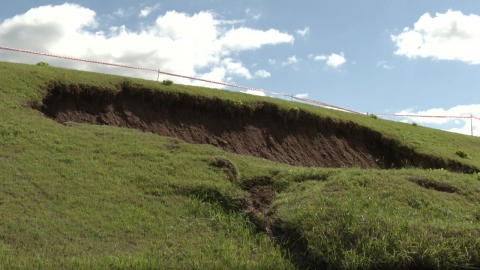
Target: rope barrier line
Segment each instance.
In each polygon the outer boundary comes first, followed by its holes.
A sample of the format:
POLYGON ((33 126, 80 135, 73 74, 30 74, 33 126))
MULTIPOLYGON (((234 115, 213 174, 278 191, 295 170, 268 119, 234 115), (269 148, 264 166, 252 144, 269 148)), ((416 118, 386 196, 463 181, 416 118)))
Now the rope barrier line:
MULTIPOLYGON (((9 51, 33 54, 70 60, 78 61, 97 64, 119 67, 140 70, 156 72, 159 74, 184 78, 192 80, 196 80, 210 83, 222 85, 231 87, 260 92, 287 97, 309 103, 340 110, 361 115, 366 115, 365 113, 361 113, 353 110, 310 99, 297 97, 293 95, 284 94, 270 91, 233 84, 203 79, 191 76, 180 75, 178 74, 166 72, 156 69, 146 68, 127 65, 104 62, 60 55, 33 51, 8 47, 0 46, 0 49, 9 51)), ((447 118, 468 119, 466 118, 480 120, 480 117, 470 116, 439 116, 417 115, 384 114, 375 114, 376 116, 385 117, 391 116, 392 117, 413 117, 436 118, 447 118)))
POLYGON ((356 114, 366 115, 363 113, 357 112, 352 110, 337 106, 328 104, 326 103, 321 102, 309 99, 292 96, 290 96, 294 99, 301 100, 306 102, 320 105, 337 109, 342 110, 356 114))
POLYGON ((456 118, 465 119, 476 118, 480 120, 480 118, 479 118, 472 116, 439 116, 421 115, 411 115, 405 114, 407 115, 399 114, 376 114, 374 115, 379 116, 390 117, 388 116, 397 117, 413 117, 432 118, 456 118))
POLYGON ((0 49, 10 51, 25 53, 33 54, 64 59, 72 60, 105 65, 134 69, 141 70, 157 72, 161 74, 172 76, 180 77, 193 80, 197 80, 206 82, 244 89, 254 91, 258 91, 275 95, 290 96, 285 94, 281 93, 274 92, 248 87, 232 84, 215 81, 198 78, 197 77, 187 76, 166 72, 156 69, 146 68, 126 65, 104 62, 98 61, 66 56, 59 55, 55 54, 45 53, 28 50, 14 48, 8 47, 0 46, 0 49))
POLYGON ((432 118, 440 118, 459 119, 470 119, 471 136, 475 136, 474 135, 473 129, 474 131, 473 123, 473 119, 480 120, 480 118, 472 115, 471 113, 470 116, 439 116, 421 115, 401 114, 379 114, 376 116, 380 116, 380 117, 384 116, 403 117, 413 117, 432 118))
POLYGON ((160 74, 184 78, 192 80, 196 80, 211 83, 243 89, 252 91, 256 91, 281 96, 288 97, 310 103, 332 108, 338 109, 357 114, 363 114, 358 112, 341 107, 317 101, 309 99, 301 98, 286 94, 269 91, 266 90, 226 83, 204 79, 199 78, 195 77, 176 74, 154 69, 131 66, 127 65, 117 64, 85 59, 79 58, 39 52, 28 50, 0 46, 0 49, 5 50, 17 52, 27 53, 45 56, 84 62, 91 63, 113 66, 134 69, 141 70, 158 72, 160 74))
POLYGON ((310 103, 320 105, 326 107, 334 108, 358 114, 364 114, 355 111, 333 105, 321 102, 303 98, 296 97, 292 95, 281 93, 274 92, 256 88, 248 87, 227 83, 221 82, 198 78, 197 77, 181 75, 162 71, 157 69, 145 68, 133 66, 111 63, 85 59, 54 54, 38 52, 34 51, 14 48, 8 47, 0 46, 0 49, 10 51, 33 54, 64 59, 85 62, 105 65, 126 68, 148 71, 158 72, 160 74, 184 78, 192 80, 195 80, 237 88, 253 91, 256 91, 281 96, 288 97, 310 103))
POLYGON ((223 85, 232 87, 239 88, 252 91, 257 91, 271 94, 285 96, 290 97, 290 95, 285 94, 281 93, 273 92, 261 89, 254 88, 248 87, 232 84, 209 80, 196 77, 182 75, 166 72, 165 72, 158 70, 158 73, 167 75, 185 78, 193 80, 197 80, 206 82, 211 83, 223 85))
POLYGON ((0 49, 5 50, 26 53, 40 55, 64 59, 79 61, 91 63, 100 64, 119 67, 134 69, 141 70, 158 72, 157 71, 156 69, 145 68, 126 65, 110 63, 84 59, 74 57, 64 56, 53 54, 39 52, 27 50, 13 48, 0 46, 0 49))

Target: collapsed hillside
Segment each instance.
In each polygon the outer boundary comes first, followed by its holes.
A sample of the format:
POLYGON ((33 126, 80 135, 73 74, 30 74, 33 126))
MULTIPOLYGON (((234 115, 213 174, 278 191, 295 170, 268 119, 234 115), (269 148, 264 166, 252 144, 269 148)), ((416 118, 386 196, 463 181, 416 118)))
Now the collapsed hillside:
POLYGON ((75 122, 133 128, 163 136, 175 137, 189 143, 213 145, 229 152, 263 158, 274 161, 298 166, 338 168, 344 167, 379 168, 399 168, 410 166, 425 168, 443 168, 453 171, 470 173, 478 170, 455 161, 448 161, 418 153, 394 140, 388 139, 378 132, 352 122, 344 122, 323 117, 293 107, 288 110, 280 108, 275 104, 264 102, 253 104, 246 104, 233 100, 201 97, 179 92, 153 91, 125 82, 119 86, 119 91, 115 93, 90 85, 50 83, 42 104, 35 103, 31 106, 60 123, 75 122))
POLYGON ((423 269, 478 268, 480 255, 479 220, 480 176, 450 173, 443 170, 378 170, 414 166, 422 168, 444 168, 453 171, 470 172, 480 167, 478 138, 315 107, 303 104, 225 91, 178 85, 165 86, 156 82, 92 73, 0 63, 0 137, 1 205, 5 222, 0 238, 4 253, 0 261, 1 269, 60 268, 175 268, 188 269, 203 268, 320 269, 423 269), (144 134, 125 129, 73 124, 68 121, 133 128, 154 134, 144 134), (357 167, 349 169, 328 169, 285 166, 284 163, 319 167, 357 167), (188 142, 214 145, 219 148, 190 144, 155 134, 176 137, 188 142), (283 163, 276 163, 244 155, 258 156, 283 163), (466 150, 465 158, 455 155, 459 150, 466 150), (25 103, 43 113, 19 106, 25 103))

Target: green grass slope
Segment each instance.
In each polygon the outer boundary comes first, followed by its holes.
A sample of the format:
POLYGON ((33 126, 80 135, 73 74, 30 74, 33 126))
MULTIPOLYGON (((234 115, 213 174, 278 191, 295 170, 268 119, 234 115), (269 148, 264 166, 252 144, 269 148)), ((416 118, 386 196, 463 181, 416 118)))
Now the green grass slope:
POLYGON ((174 139, 122 128, 81 124, 61 125, 25 105, 31 100, 42 101, 47 85, 53 82, 88 85, 118 93, 120 84, 127 82, 147 91, 171 91, 206 97, 217 97, 250 106, 259 101, 268 101, 288 110, 294 107, 339 121, 351 121, 379 132, 418 152, 440 159, 456 161, 474 168, 480 168, 480 143, 478 138, 329 110, 307 105, 231 92, 179 85, 164 86, 156 82, 72 70, 7 63, 0 64, 0 269, 301 269, 305 268, 356 269, 384 268, 453 269, 480 267, 480 183, 478 174, 461 174, 438 170, 405 169, 399 170, 380 170, 300 168, 251 157, 227 153, 208 145, 190 145, 174 139), (255 200, 255 185, 274 190, 276 196, 260 205, 246 202, 255 200), (456 156, 457 151, 467 151, 467 159, 456 156))

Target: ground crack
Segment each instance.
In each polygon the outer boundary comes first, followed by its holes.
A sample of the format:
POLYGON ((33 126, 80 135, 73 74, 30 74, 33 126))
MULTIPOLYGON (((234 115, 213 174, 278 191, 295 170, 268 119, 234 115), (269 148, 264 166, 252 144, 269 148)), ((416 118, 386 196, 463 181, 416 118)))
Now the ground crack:
POLYGON ((271 206, 276 197, 276 193, 273 187, 273 181, 270 177, 266 176, 244 180, 241 185, 243 189, 248 191, 248 194, 243 197, 240 204, 242 210, 249 218, 252 223, 260 230, 268 234, 277 244, 281 246, 289 260, 299 269, 321 269, 326 268, 322 260, 313 256, 308 250, 308 243, 299 230, 286 224, 275 218, 275 214, 271 206))

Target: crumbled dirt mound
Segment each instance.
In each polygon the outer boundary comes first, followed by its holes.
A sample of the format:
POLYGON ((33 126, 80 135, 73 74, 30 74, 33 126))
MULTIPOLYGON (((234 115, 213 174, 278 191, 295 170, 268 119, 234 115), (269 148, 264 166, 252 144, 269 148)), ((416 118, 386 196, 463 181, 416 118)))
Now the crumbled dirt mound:
POLYGON ((466 169, 459 163, 446 164, 444 161, 413 153, 411 149, 397 147, 398 143, 393 141, 384 139, 381 134, 349 122, 340 122, 301 111, 293 116, 273 104, 264 102, 257 104, 254 109, 225 100, 195 96, 183 93, 161 92, 152 92, 147 89, 138 89, 127 83, 121 86, 121 91, 115 94, 91 86, 77 85, 66 85, 54 83, 47 89, 48 93, 43 101, 43 105, 32 105, 46 115, 61 123, 77 122, 133 128, 165 136, 175 137, 189 143, 210 144, 230 152, 258 157, 298 166, 382 168, 401 167, 406 164, 415 166, 420 165, 425 168, 452 168, 457 171, 466 169))
POLYGON ((275 192, 271 187, 267 186, 256 186, 251 189, 250 190, 251 197, 250 198, 253 205, 256 209, 261 209, 267 206, 269 206, 274 199, 275 197, 275 192))
POLYGON ((272 231, 270 228, 271 224, 270 217, 272 213, 270 206, 276 196, 275 192, 272 187, 268 186, 256 186, 247 191, 250 193, 242 199, 241 203, 241 207, 245 214, 256 220, 253 222, 259 227, 268 232, 272 231))
POLYGON ((218 168, 222 168, 227 175, 231 181, 238 179, 238 171, 234 164, 228 159, 224 157, 214 158, 209 164, 218 168))

